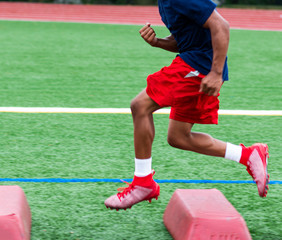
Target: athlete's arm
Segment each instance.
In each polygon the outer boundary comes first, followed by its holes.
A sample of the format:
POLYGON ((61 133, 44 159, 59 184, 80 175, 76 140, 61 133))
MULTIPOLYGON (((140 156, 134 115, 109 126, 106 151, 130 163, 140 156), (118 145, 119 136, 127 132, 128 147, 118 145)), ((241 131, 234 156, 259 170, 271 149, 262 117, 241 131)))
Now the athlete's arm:
POLYGON ((222 78, 223 70, 227 54, 229 42, 229 25, 227 21, 215 10, 211 15, 206 22, 203 27, 210 29, 211 35, 213 51, 213 58, 211 70, 209 74, 203 79, 201 84, 200 91, 205 93, 211 96, 217 96, 221 87, 222 83, 222 78))
POLYGON ((139 32, 142 38, 149 44, 154 47, 162 48, 162 49, 173 52, 178 52, 177 43, 173 36, 173 35, 163 38, 157 38, 154 30, 148 22, 144 27, 141 28, 139 32))

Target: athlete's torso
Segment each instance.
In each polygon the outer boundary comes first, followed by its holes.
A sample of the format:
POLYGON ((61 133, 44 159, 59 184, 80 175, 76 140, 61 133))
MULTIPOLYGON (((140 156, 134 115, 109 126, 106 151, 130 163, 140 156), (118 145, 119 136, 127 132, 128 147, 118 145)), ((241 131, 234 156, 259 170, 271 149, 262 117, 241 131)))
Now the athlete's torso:
MULTIPOLYGON (((210 0, 158 0, 159 10, 162 20, 176 40, 178 45, 179 55, 185 62, 206 76, 210 71, 212 63, 213 52, 211 39, 211 35, 209 29, 203 28, 204 23, 205 23, 217 6, 210 0)), ((228 71, 227 62, 226 60, 223 73, 223 79, 228 81, 228 71)))

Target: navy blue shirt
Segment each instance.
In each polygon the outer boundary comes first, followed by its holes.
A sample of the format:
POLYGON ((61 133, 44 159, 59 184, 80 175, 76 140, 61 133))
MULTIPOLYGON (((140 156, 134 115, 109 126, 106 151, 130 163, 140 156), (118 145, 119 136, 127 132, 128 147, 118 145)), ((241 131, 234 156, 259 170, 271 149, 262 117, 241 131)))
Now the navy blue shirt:
MULTIPOLYGON (((216 4, 209 0, 158 0, 159 12, 164 23, 176 40, 179 51, 179 56, 189 65, 203 74, 206 75, 210 72, 212 64, 213 54, 210 29, 202 28, 204 24, 216 8, 216 4)), ((228 80, 228 75, 227 58, 225 64, 223 71, 223 80, 228 80)))

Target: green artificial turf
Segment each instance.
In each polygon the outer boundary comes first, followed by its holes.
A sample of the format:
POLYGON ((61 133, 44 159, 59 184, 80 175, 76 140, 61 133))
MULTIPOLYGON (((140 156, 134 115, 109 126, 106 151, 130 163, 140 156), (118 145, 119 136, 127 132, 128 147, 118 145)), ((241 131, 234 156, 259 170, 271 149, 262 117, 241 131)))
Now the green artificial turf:
MULTIPOLYGON (((263 199, 258 196, 256 184, 161 184, 161 195, 158 201, 138 204, 129 210, 116 212, 105 208, 103 201, 109 196, 116 193, 117 188, 126 184, 120 183, 39 183, 1 182, 6 185, 17 184, 23 188, 27 196, 33 214, 32 239, 157 239, 171 239, 162 222, 162 215, 174 191, 179 188, 198 188, 202 189, 216 188, 221 191, 245 219, 253 239, 270 240, 278 240, 282 233, 280 228, 282 215, 281 200, 281 185, 270 185, 270 190, 267 198, 263 199)), ((0 142, 2 149, 0 153, 1 165, 0 177, 21 178, 118 178, 132 178, 134 169, 134 157, 132 135, 132 122, 130 114, 32 114, 0 113, 0 142)), ((168 115, 154 115, 156 130, 153 154, 153 167, 156 171, 155 179, 204 179, 227 180, 251 180, 243 166, 230 161, 174 149, 167 144, 166 135, 168 120, 168 115)), ((264 117, 220 116, 220 126, 207 126, 199 125, 195 127, 195 131, 203 131, 223 140, 237 143, 242 142, 248 145, 257 141, 264 141, 268 143, 270 150, 269 172, 272 180, 281 180, 281 162, 279 153, 281 138, 276 126, 281 125, 281 117, 264 117)))
MULTIPOLYGON (((53 178, 57 177, 68 178, 131 178, 134 170, 133 126, 131 116, 127 114, 34 114, 0 113, 0 144, 2 148, 0 152, 1 164, 1 177, 24 178, 53 178)), ((250 180, 242 165, 238 166, 234 162, 187 152, 170 147, 166 140, 167 135, 168 115, 154 115, 155 121, 156 135, 153 147, 154 168, 157 172, 156 177, 162 179, 216 179, 239 180, 250 180), (223 164, 224 168, 219 168, 219 164, 223 164), (184 167, 189 172, 183 171, 184 167)), ((269 168, 272 180, 281 180, 282 165, 279 156, 281 136, 276 126, 281 126, 281 117, 264 117, 220 116, 220 125, 197 125, 192 130, 209 133, 216 138, 236 144, 242 143, 249 145, 255 142, 265 142, 269 145, 271 157, 269 168)))
MULTIPOLYGON (((1 91, 1 106, 52 107, 129 107, 130 100, 146 86, 146 78, 148 74, 155 72, 165 65, 169 65, 176 54, 149 47, 138 34, 139 26, 102 25, 97 24, 63 23, 22 22, 14 22, 0 21, 1 41, 0 49, 1 55, 0 63, 1 67, 0 85, 1 91)), ((221 93, 221 109, 281 109, 281 95, 282 87, 279 77, 281 73, 281 55, 282 47, 281 43, 282 32, 231 30, 231 36, 229 54, 230 81, 224 84, 221 93)), ((157 35, 161 37, 168 35, 167 30, 163 27, 156 27, 157 35)))
MULTIPOLYGON (((17 22, 0 21, 0 64, 1 68, 0 83, 0 106, 41 107, 128 107, 132 98, 145 87, 147 75, 158 70, 165 65, 169 65, 175 54, 152 48, 141 39, 138 32, 140 26, 65 23, 17 22)), ((180 188, 218 188, 243 216, 254 240, 282 240, 281 224, 282 220, 281 193, 281 185, 271 185, 267 199, 258 198, 256 184, 161 184, 161 195, 159 200, 151 203, 140 203, 130 210, 117 212, 106 209, 103 203, 106 198, 114 193, 124 183, 41 183, 1 182, 5 185, 18 184, 25 190, 32 212, 32 240, 42 240, 147 239, 171 239, 162 222, 162 215, 175 189, 180 188)), ((0 157, 1 163, 0 178, 132 178, 134 169, 133 130, 132 120, 130 114, 36 114, 0 113, 0 157)), ((220 97, 222 109, 281 110, 281 83, 279 77, 281 73, 281 32, 231 30, 231 39, 229 53, 230 82, 224 83, 220 97)), ((178 179, 251 180, 243 166, 230 161, 183 151, 172 148, 166 142, 168 115, 154 115, 156 126, 156 136, 153 147, 153 167, 156 171, 155 179, 178 179)), ((280 150, 281 146, 281 117, 277 116, 220 116, 218 126, 196 125, 193 130, 206 132, 219 139, 237 144, 242 143, 249 145, 255 142, 266 142, 270 149, 269 171, 271 180, 281 180, 282 167, 280 150)), ((165 36, 169 33, 164 27, 156 27, 157 36, 165 36)))

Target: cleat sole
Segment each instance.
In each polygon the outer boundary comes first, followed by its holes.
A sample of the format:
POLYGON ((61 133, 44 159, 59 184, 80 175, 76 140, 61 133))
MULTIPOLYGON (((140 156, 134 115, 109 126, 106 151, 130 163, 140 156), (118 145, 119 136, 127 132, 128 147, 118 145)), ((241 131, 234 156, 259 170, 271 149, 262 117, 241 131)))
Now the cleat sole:
POLYGON ((265 158, 266 162, 266 178, 265 189, 264 196, 262 197, 266 197, 267 193, 268 193, 269 187, 268 185, 270 181, 269 179, 270 177, 267 170, 268 160, 269 156, 268 147, 269 146, 265 145, 266 153, 266 160, 265 158))

